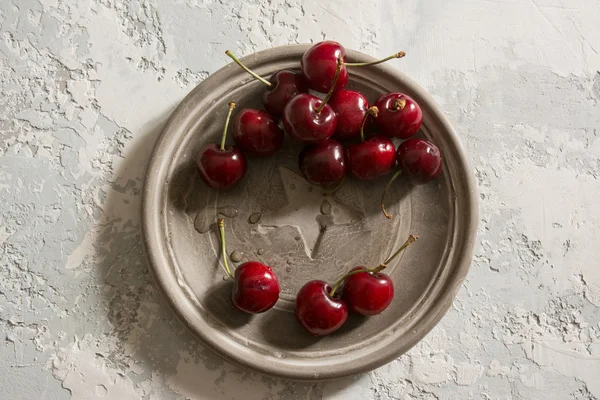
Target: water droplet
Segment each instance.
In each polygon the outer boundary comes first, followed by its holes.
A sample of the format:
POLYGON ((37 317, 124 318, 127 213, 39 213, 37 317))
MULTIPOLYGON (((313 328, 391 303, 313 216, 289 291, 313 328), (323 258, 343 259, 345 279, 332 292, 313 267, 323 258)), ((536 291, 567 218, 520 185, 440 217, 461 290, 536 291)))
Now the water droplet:
POLYGON ((257 250, 257 254, 259 255, 263 255, 265 251, 265 250, 261 248, 257 250))
POLYGON ((255 224, 259 222, 262 216, 263 215, 259 212, 254 212, 256 213, 253 213, 249 216, 248 221, 251 224, 255 224))
POLYGON ((295 235, 294 240, 299 241, 301 240, 301 237, 300 236, 296 236, 295 235))
POLYGON ((311 192, 314 190, 313 187, 308 187, 308 191, 311 192))
POLYGON ((205 209, 198 212, 195 218, 194 223, 194 227, 198 232, 203 234, 209 231, 211 227, 215 222, 212 218, 209 218, 209 214, 206 209, 205 209))
POLYGON ((236 251, 231 252, 230 257, 231 261, 236 262, 241 262, 244 256, 244 253, 240 251, 234 250, 236 251))
POLYGON ((322 203, 320 208, 320 212, 325 215, 327 215, 331 213, 331 205, 328 200, 324 199, 322 203))
POLYGON ((290 258, 291 259, 287 259, 286 261, 288 265, 292 265, 293 264, 293 260, 290 258))
POLYGON ((339 209, 338 208, 334 208, 333 211, 334 214, 338 214, 339 213, 339 209))
POLYGON ((291 190, 295 190, 296 186, 294 184, 290 184, 289 187, 291 190))
POLYGON ((239 215, 239 211, 234 207, 230 205, 227 205, 223 206, 217 207, 217 214, 219 214, 230 218, 234 218, 238 216, 239 215))

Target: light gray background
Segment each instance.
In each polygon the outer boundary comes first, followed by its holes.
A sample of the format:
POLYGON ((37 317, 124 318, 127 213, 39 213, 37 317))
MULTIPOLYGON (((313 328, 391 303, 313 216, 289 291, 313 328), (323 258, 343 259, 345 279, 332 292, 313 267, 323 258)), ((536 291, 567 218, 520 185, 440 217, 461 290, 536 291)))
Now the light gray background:
POLYGON ((0 5, 0 327, 3 339, 0 360, 0 398, 13 399, 386 399, 600 399, 600 204, 600 3, 596 0, 325 1, 271 0, 258 2, 195 0, 1 0, 0 5), (348 46, 380 57, 404 49, 409 56, 392 62, 433 94, 457 129, 474 165, 481 197, 481 220, 473 267, 451 311, 425 340, 400 359, 369 374, 330 383, 298 384, 265 377, 228 364, 197 343, 170 313, 149 280, 140 237, 139 205, 143 170, 154 140, 172 109, 195 84, 229 61, 223 53, 228 48, 242 55, 275 45, 326 39, 335 39, 348 46))

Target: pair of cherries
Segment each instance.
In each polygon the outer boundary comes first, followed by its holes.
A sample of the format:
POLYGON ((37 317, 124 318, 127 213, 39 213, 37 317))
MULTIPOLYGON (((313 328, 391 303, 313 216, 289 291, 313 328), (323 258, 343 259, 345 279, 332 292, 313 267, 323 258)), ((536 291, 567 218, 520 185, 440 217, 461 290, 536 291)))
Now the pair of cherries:
POLYGON ((337 281, 332 287, 327 282, 320 280, 313 280, 304 285, 299 292, 296 298, 295 316, 299 323, 311 334, 317 336, 327 335, 341 328, 348 318, 349 310, 364 316, 372 316, 382 313, 390 304, 394 295, 394 287, 390 277, 381 271, 407 247, 418 238, 411 234, 407 241, 387 260, 375 268, 367 268, 363 266, 357 266, 337 281), (338 290, 343 283, 341 296, 338 290))

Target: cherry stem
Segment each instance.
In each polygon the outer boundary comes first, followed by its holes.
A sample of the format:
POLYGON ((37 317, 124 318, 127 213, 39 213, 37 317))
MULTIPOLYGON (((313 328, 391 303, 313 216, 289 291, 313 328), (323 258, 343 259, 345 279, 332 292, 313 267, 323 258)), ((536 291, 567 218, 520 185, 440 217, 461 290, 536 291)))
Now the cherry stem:
POLYGON ((372 268, 366 268, 358 270, 354 270, 349 272, 337 281, 329 292, 329 296, 332 297, 336 294, 335 293, 341 284, 349 277, 356 274, 365 272, 368 273, 376 273, 380 272, 386 268, 389 264, 394 259, 404 250, 418 239, 418 235, 413 235, 411 234, 401 247, 391 256, 383 263, 376 267, 372 268))
POLYGON ((342 185, 345 179, 345 177, 343 177, 337 185, 332 189, 328 191, 324 192, 324 196, 331 196, 335 194, 339 189, 342 185))
POLYGON ((404 99, 395 99, 394 103, 393 104, 393 110, 398 111, 404 109, 404 108, 406 105, 406 100, 404 99))
POLYGON ((270 87, 274 86, 270 82, 260 76, 251 70, 246 66, 229 50, 228 50, 224 53, 227 55, 239 66, 256 79, 268 86, 270 87))
POLYGON ((393 182, 402 174, 402 170, 398 170, 392 177, 388 182, 385 188, 381 198, 381 209, 387 219, 392 219, 392 214, 390 214, 385 210, 384 201, 387 192, 393 182))
POLYGON ((227 256, 224 225, 224 221, 221 217, 218 220, 218 225, 220 236, 221 247, 222 253, 222 257, 225 271, 229 277, 233 279, 234 278, 232 274, 228 263, 227 256))
POLYGON ((332 85, 329 91, 317 109, 315 110, 317 114, 321 114, 320 113, 327 103, 331 97, 335 90, 336 85, 342 68, 344 64, 342 57, 338 57, 336 71, 333 80, 332 85))
POLYGON ((377 117, 378 115, 379 109, 375 106, 371 106, 367 111, 364 116, 361 124, 360 133, 361 142, 365 142, 364 135, 364 128, 368 119, 369 116, 377 117))
POLYGON ((376 65, 396 58, 402 58, 407 55, 406 54, 405 52, 401 51, 399 52, 394 54, 383 59, 371 62, 363 63, 345 63, 346 66, 355 67, 360 67, 376 65))
POLYGON ((221 141, 220 147, 220 151, 224 151, 225 149, 226 138, 228 129, 229 122, 234 108, 236 107, 236 102, 232 101, 228 103, 229 107, 229 109, 224 128, 221 141))

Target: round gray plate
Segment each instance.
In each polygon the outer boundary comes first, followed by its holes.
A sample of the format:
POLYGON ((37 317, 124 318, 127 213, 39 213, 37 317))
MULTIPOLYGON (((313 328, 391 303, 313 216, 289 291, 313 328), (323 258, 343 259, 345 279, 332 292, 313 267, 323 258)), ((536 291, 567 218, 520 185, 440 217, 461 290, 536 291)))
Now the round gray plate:
MULTIPOLYGON (((296 380, 324 380, 368 371, 396 358, 425 336, 447 311, 469 268, 477 223, 477 202, 474 178, 458 139, 441 110, 424 90, 398 71, 386 65, 351 69, 348 88, 362 91, 371 102, 384 92, 401 91, 411 96, 422 106, 424 123, 419 136, 435 141, 444 156, 443 175, 431 184, 414 186, 405 179, 399 179, 387 196, 388 209, 395 217, 388 221, 379 210, 379 198, 387 179, 366 183, 348 179, 334 197, 324 197, 321 189, 310 185, 299 175, 296 158, 301 146, 287 138, 281 153, 266 159, 249 159, 248 174, 234 190, 218 192, 204 185, 197 174, 194 157, 204 143, 219 141, 229 101, 234 100, 238 103, 237 111, 245 107, 260 108, 264 86, 231 63, 206 79, 187 96, 173 113, 156 144, 148 166, 143 196, 143 231, 153 274, 175 312, 203 342, 223 357, 265 373, 296 380), (321 279, 331 282, 356 265, 376 266, 398 247, 410 233, 420 234, 420 239, 388 268, 396 289, 393 303, 383 314, 368 319, 351 315, 340 331, 323 338, 312 337, 296 323, 293 312, 295 294, 308 280, 321 279), (226 280, 218 260, 219 250, 218 234, 215 223, 218 216, 225 218, 229 252, 243 253, 243 261, 259 260, 273 267, 283 288, 276 307, 265 314, 251 316, 236 310, 230 302, 231 282, 226 280)), ((245 63, 262 76, 268 76, 280 69, 298 69, 300 58, 309 45, 293 45, 268 50, 243 58, 245 63)), ((347 51, 348 61, 373 61, 371 57, 355 51, 347 51)))

